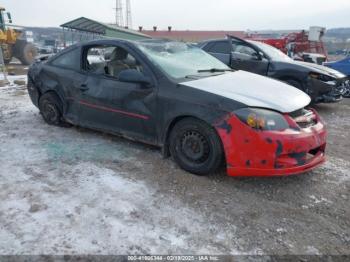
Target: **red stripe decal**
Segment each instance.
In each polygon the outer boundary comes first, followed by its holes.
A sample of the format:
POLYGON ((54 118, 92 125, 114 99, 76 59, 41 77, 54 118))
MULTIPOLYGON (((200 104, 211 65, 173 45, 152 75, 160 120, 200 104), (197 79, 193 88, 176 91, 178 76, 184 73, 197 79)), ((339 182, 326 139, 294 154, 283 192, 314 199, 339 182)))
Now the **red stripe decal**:
POLYGON ((102 106, 100 106, 88 103, 84 101, 79 101, 79 105, 80 104, 93 108, 105 111, 122 114, 125 115, 136 118, 147 120, 150 118, 147 116, 142 115, 134 113, 123 111, 115 109, 109 108, 102 106))

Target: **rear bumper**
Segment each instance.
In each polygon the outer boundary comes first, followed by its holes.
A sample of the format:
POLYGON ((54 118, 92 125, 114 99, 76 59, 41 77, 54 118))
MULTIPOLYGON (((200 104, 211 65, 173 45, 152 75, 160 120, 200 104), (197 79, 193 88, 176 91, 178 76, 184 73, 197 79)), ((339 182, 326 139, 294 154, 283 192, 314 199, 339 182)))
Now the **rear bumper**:
POLYGON ((227 172, 229 176, 281 176, 299 174, 309 171, 323 164, 326 160, 325 154, 327 133, 321 120, 315 125, 311 127, 298 130, 290 129, 283 131, 257 131, 243 124, 235 115, 232 114, 223 121, 227 121, 225 125, 221 124, 217 125, 217 130, 223 142, 225 152, 227 167, 227 172), (231 126, 232 128, 221 129, 220 126, 231 126))

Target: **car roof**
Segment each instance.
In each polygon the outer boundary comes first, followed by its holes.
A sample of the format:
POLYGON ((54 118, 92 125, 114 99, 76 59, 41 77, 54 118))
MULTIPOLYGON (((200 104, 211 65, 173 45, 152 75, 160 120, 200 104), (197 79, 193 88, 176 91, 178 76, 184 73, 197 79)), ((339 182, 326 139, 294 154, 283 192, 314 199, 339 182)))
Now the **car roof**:
POLYGON ((228 39, 226 38, 220 38, 216 39, 211 39, 200 42, 197 44, 204 44, 214 42, 220 41, 224 41, 228 39))
MULTIPOLYGON (((203 41, 198 43, 198 46, 204 47, 203 46, 208 44, 211 43, 217 42, 226 41, 229 39, 227 38, 219 38, 215 39, 211 39, 203 41)), ((243 41, 247 41, 249 40, 242 39, 243 41)), ((241 39, 241 38, 236 37, 239 39, 241 39)))
MULTIPOLYGON (((215 42, 225 41, 228 39, 226 38, 223 38, 219 39, 212 39, 208 40, 198 43, 198 45, 202 47, 203 46, 207 44, 215 42)), ((259 43, 267 45, 266 43, 261 42, 253 40, 245 39, 241 39, 241 40, 249 43, 253 45, 257 43, 259 43)), ((238 39, 240 39, 239 37, 238 39)))
POLYGON ((136 41, 136 42, 147 43, 164 43, 175 42, 179 42, 179 41, 168 39, 157 38, 153 39, 144 39, 136 41))
POLYGON ((122 39, 112 38, 114 39, 103 39, 93 40, 81 42, 77 44, 78 46, 95 45, 95 44, 97 45, 102 44, 100 45, 109 44, 126 43, 132 43, 133 41, 122 39))
POLYGON ((166 39, 150 39, 134 40, 130 40, 114 38, 110 38, 112 39, 103 39, 93 40, 77 43, 71 46, 72 47, 84 46, 93 45, 101 45, 118 44, 122 43, 126 44, 145 43, 162 43, 175 42, 179 42, 177 41, 166 39))

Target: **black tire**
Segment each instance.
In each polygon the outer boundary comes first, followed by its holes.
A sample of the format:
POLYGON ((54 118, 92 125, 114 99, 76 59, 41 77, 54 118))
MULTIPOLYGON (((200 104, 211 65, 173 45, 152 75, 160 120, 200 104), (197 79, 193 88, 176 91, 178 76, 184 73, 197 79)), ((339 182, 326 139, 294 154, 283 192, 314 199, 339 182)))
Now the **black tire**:
POLYGON ((24 66, 25 65, 31 65, 35 60, 35 58, 38 54, 37 48, 31 43, 27 42, 23 40, 18 40, 16 43, 15 48, 15 52, 14 56, 18 58, 24 66))
POLYGON ((9 65, 12 60, 12 58, 10 59, 4 59, 4 61, 5 65, 9 65))
POLYGON ((311 99, 312 99, 310 104, 318 103, 314 100, 316 99, 313 97, 313 92, 307 88, 303 88, 305 87, 298 81, 291 79, 287 79, 289 80, 285 80, 284 82, 302 91, 311 97, 311 99))
POLYGON ((65 125, 63 121, 62 120, 62 105, 61 101, 58 96, 54 93, 52 92, 48 92, 50 93, 46 93, 40 97, 39 102, 39 109, 42 116, 45 122, 50 125, 60 126, 64 126, 65 125))
POLYGON ((177 164, 183 169, 194 174, 203 176, 217 172, 224 160, 224 154, 222 144, 220 139, 214 128, 213 128, 204 122, 194 118, 189 117, 178 122, 174 127, 171 132, 169 140, 169 147, 171 155, 177 164))
POLYGON ((11 64, 10 63, 12 60, 13 52, 13 48, 12 46, 7 44, 2 44, 0 48, 2 49, 3 54, 3 58, 5 65, 11 64))
POLYGON ((304 90, 300 82, 296 81, 297 80, 287 79, 289 80, 285 80, 284 82, 303 91, 304 91, 304 90))

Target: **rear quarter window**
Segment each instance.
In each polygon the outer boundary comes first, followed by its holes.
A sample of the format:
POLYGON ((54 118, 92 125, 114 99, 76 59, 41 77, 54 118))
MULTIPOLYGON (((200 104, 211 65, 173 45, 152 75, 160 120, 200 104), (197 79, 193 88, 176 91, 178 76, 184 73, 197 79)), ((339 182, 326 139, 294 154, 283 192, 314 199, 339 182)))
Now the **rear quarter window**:
POLYGON ((80 48, 76 48, 63 54, 54 59, 51 63, 51 65, 64 68, 67 69, 76 70, 80 70, 81 66, 81 55, 80 48))

